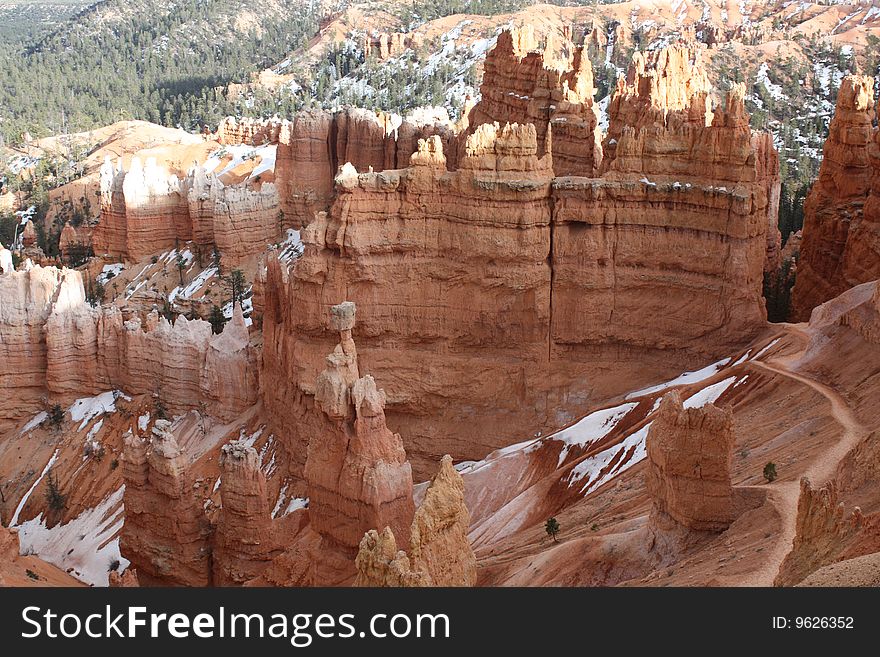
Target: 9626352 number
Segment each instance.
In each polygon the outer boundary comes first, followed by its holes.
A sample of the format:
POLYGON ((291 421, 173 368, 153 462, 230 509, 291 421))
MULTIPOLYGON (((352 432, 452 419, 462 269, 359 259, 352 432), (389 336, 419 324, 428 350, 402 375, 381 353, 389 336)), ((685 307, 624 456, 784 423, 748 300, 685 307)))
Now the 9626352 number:
POLYGON ((807 617, 797 617, 793 619, 793 626, 797 629, 853 629, 854 623, 853 617, 847 617, 843 616, 833 617, 809 616, 807 617))

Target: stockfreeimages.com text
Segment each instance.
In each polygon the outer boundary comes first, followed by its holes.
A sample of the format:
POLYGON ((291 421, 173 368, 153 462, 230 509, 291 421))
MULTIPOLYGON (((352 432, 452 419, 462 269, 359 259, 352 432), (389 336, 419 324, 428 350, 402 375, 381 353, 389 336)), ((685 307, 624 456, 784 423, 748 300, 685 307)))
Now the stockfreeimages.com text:
POLYGON ((67 613, 60 615, 49 609, 33 606, 22 609, 22 617, 27 629, 21 633, 23 638, 47 637, 52 638, 136 638, 169 636, 175 638, 266 638, 287 639, 294 647, 308 647, 317 638, 327 639, 336 638, 450 638, 450 618, 444 614, 374 614, 363 624, 356 622, 356 614, 260 614, 230 613, 222 606, 213 613, 184 614, 148 613, 146 607, 139 606, 127 607, 122 611, 115 611, 107 604, 103 613, 93 613, 86 615, 67 613))

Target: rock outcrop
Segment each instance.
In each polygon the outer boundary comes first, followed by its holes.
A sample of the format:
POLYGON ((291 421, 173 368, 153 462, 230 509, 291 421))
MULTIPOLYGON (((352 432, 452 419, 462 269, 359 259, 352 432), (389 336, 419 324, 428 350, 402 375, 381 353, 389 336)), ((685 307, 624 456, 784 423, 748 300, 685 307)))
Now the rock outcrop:
POLYGON ((108 577, 109 583, 109 587, 114 588, 130 588, 139 587, 140 585, 136 569, 128 568, 121 574, 117 571, 110 572, 108 577))
POLYGON ((222 502, 217 525, 213 540, 213 584, 219 586, 241 585, 255 578, 281 550, 276 543, 271 525, 272 521, 268 500, 265 477, 260 467, 260 460, 256 450, 242 441, 234 441, 222 447, 220 459, 221 481, 220 493, 222 502))
POLYGON ((798 272, 792 299, 792 320, 807 321, 813 308, 837 296, 851 287, 880 277, 880 132, 874 126, 874 79, 866 76, 847 76, 842 82, 824 150, 819 175, 805 201, 803 237, 798 264, 798 272))
POLYGON ((180 412, 203 407, 213 416, 224 421, 231 420, 256 401, 258 394, 257 376, 258 360, 256 351, 250 346, 248 331, 240 308, 236 307, 231 320, 220 334, 213 336, 210 323, 200 320, 188 320, 181 314, 172 324, 155 310, 148 313, 144 322, 137 314, 126 321, 121 310, 111 306, 96 309, 81 303, 57 309, 46 320, 45 340, 46 346, 45 373, 47 390, 59 394, 96 394, 111 389, 120 389, 132 394, 159 394, 170 412, 180 412))
POLYGON ((224 186, 214 173, 207 173, 203 167, 195 166, 182 185, 188 189, 187 199, 194 243, 202 253, 210 253, 215 246, 222 255, 224 265, 233 267, 237 266, 248 257, 265 251, 267 244, 279 241, 282 232, 280 202, 275 183, 263 183, 258 190, 242 186, 224 186))
POLYGON ((665 395, 647 436, 647 488, 653 502, 652 523, 662 525, 667 517, 687 530, 719 532, 727 528, 735 518, 731 477, 731 460, 734 441, 732 410, 722 410, 711 404, 695 408, 685 408, 678 393, 674 391, 665 395))
POLYGON ((481 90, 481 99, 469 113, 469 124, 473 131, 483 124, 500 123, 534 124, 536 131, 538 156, 551 152, 556 176, 592 176, 598 171, 602 158, 601 134, 598 129, 598 116, 593 99, 594 93, 592 65, 583 48, 570 46, 571 56, 559 62, 553 52, 541 52, 531 25, 519 29, 505 30, 499 35, 495 48, 487 54, 481 90))
POLYGON ((101 170, 101 220, 92 233, 92 245, 95 253, 131 261, 174 248, 179 244, 192 240, 206 254, 216 247, 223 255, 225 265, 234 266, 246 257, 264 251, 267 243, 279 240, 281 235, 280 203, 275 185, 270 182, 263 183, 255 190, 250 183, 227 187, 212 173, 207 173, 201 166, 194 166, 185 178, 180 179, 167 171, 151 156, 143 165, 138 157, 133 157, 129 172, 123 169, 121 162, 115 168, 108 157, 101 170))
POLYGON ((778 586, 790 586, 798 583, 815 570, 838 560, 846 547, 848 541, 866 526, 867 522, 858 506, 848 515, 839 497, 837 484, 833 481, 815 490, 807 478, 803 478, 800 483, 800 493, 796 524, 796 532, 792 547, 782 564, 774 584, 778 586))
POLYGON ((85 304, 85 296, 80 274, 74 270, 35 266, 28 263, 21 270, 0 275, 0 422, 6 419, 22 417, 32 411, 47 388, 47 370, 48 364, 46 323, 53 312, 61 313, 85 304))
POLYGON ((14 271, 13 257, 11 251, 7 249, 0 243, 0 274, 5 274, 14 271))
POLYGON ((167 420, 156 420, 151 437, 145 440, 129 433, 125 438, 122 459, 123 475, 126 487, 124 495, 125 519, 120 538, 120 551, 137 570, 140 583, 146 585, 204 586, 211 584, 211 554, 209 544, 210 527, 193 494, 188 459, 177 443, 167 420))
MULTIPOLYGON (((424 477, 444 452, 475 459, 508 442, 524 423, 544 431, 559 427, 585 406, 601 380, 603 395, 626 391, 610 373, 623 358, 648 363, 693 363, 726 354, 754 337, 766 319, 762 283, 779 198, 778 159, 768 135, 751 135, 741 87, 734 87, 721 106, 711 109, 697 51, 678 46, 635 62, 628 82, 621 82, 611 115, 615 141, 598 177, 555 176, 555 145, 545 155, 536 125, 473 124, 453 167, 441 136, 420 140, 407 168, 369 171, 362 164, 379 156, 379 140, 358 140, 359 166, 344 164, 335 179, 335 197, 328 212, 317 212, 301 233, 306 250, 288 277, 271 261, 261 290, 266 334, 263 371, 268 409, 302 450, 307 440, 297 428, 299 412, 285 401, 297 395, 310 396, 330 343, 323 321, 325 310, 338 298, 352 298, 361 310, 359 341, 368 367, 387 389, 389 421, 400 431, 417 474, 424 477), (622 389, 609 390, 609 378, 622 389)), ((297 204, 309 195, 291 191, 297 184, 291 159, 278 169, 282 203, 297 204)), ((586 63, 556 77, 559 89, 578 89, 586 63)), ((302 154, 320 153, 323 140, 302 139, 302 154)), ((547 136, 557 145, 557 126, 548 124, 547 136)), ((510 34, 500 40, 499 49, 514 48, 510 34)), ((340 133, 356 116, 337 120, 340 133)))
POLYGON ((277 143, 284 123, 276 117, 271 119, 262 119, 227 117, 219 123, 215 137, 216 141, 225 145, 236 145, 241 144, 255 146, 277 143))
POLYGON ((399 549, 393 532, 388 526, 380 532, 371 529, 361 541, 356 563, 358 571, 356 586, 402 587, 407 586, 475 586, 477 577, 476 560, 467 535, 470 518, 464 499, 464 482, 453 466, 451 457, 446 454, 441 461, 440 468, 426 489, 424 500, 416 512, 410 532, 409 554, 399 549))
POLYGON ((309 443, 305 469, 311 526, 321 537, 320 545, 312 555, 314 585, 332 585, 346 582, 356 574, 354 562, 360 540, 368 529, 389 527, 408 540, 414 510, 412 474, 400 436, 387 429, 384 412, 385 396, 370 375, 359 378, 358 362, 351 335, 355 320, 354 304, 346 303, 333 308, 331 325, 340 333, 340 342, 326 360, 327 367, 317 381, 315 398, 319 409, 328 420, 326 433, 313 435, 309 443))
POLYGON ((379 171, 406 166, 420 139, 438 134, 451 152, 457 138, 447 116, 421 112, 404 118, 397 115, 373 112, 357 108, 347 107, 338 112, 308 111, 296 115, 292 121, 282 126, 277 154, 276 177, 286 224, 298 228, 309 223, 316 212, 328 210, 334 195, 334 177, 342 164, 350 163, 358 172, 379 171))

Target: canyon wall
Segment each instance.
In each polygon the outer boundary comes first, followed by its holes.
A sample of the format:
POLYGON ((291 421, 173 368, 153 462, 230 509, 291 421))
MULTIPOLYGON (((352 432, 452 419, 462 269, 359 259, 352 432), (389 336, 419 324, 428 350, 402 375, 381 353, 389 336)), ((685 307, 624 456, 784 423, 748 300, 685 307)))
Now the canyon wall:
POLYGON ((806 321, 815 307, 837 296, 851 287, 880 277, 880 132, 875 128, 874 79, 866 76, 847 76, 841 84, 834 116, 830 125, 818 178, 811 189, 804 206, 803 241, 797 266, 797 277, 793 292, 791 318, 796 321, 806 321))
POLYGON ((19 419, 31 413, 39 404, 40 398, 46 393, 48 360, 47 335, 44 328, 51 314, 84 305, 85 296, 80 274, 72 270, 27 265, 21 270, 0 274, 0 366, 0 425, 7 420, 19 419))
POLYGON ((347 107, 337 113, 315 110, 299 113, 289 122, 285 122, 281 129, 277 154, 276 177, 286 224, 298 228, 311 222, 315 213, 330 208, 334 195, 334 178, 340 166, 349 162, 358 172, 379 171, 407 166, 419 139, 438 134, 451 152, 458 137, 444 112, 422 111, 404 118, 393 114, 378 113, 358 108, 347 107))
POLYGON ((216 246, 224 258, 224 264, 233 267, 249 256, 263 252, 267 244, 281 239, 280 202, 274 183, 262 183, 257 190, 251 186, 226 186, 213 174, 196 165, 182 181, 157 164, 156 158, 148 158, 144 165, 136 156, 126 172, 120 162, 115 168, 108 157, 101 170, 101 220, 92 233, 92 245, 95 253, 133 262, 172 249, 190 240, 206 254, 216 246))
POLYGON ((193 481, 189 471, 189 461, 170 430, 170 421, 157 420, 149 437, 145 439, 130 434, 125 437, 122 464, 125 487, 124 499, 125 519, 120 538, 120 551, 136 570, 141 584, 149 585, 206 586, 211 584, 211 553, 209 545, 210 527, 192 492, 193 481))
POLYGON ((48 317, 45 324, 46 355, 44 368, 47 391, 59 395, 80 397, 117 388, 131 394, 158 394, 170 412, 182 412, 203 406, 210 415, 225 421, 231 420, 256 401, 258 392, 258 359, 256 351, 250 346, 248 332, 240 307, 235 307, 232 320, 226 324, 221 334, 213 335, 210 324, 201 320, 188 320, 181 314, 173 324, 153 310, 144 321, 136 314, 125 320, 123 310, 110 306, 96 309, 84 303, 64 308, 59 308, 48 317))
MULTIPOLYGON (((718 108, 711 109, 697 51, 677 46, 636 61, 612 102, 612 134, 617 135, 598 176, 590 159, 590 177, 556 175, 556 125, 547 123, 543 156, 540 129, 534 124, 472 125, 462 148, 450 143, 459 161, 450 169, 446 144, 439 135, 420 141, 406 168, 364 171, 366 161, 379 159, 380 141, 359 140, 360 164, 340 166, 329 211, 318 211, 301 233, 306 251, 289 274, 270 261, 260 295, 264 310, 264 399, 294 453, 304 451, 308 438, 298 427, 315 391, 313 384, 333 343, 324 319, 328 308, 340 298, 356 300, 361 313, 357 331, 363 367, 383 382, 388 395, 388 422, 402 433, 416 474, 425 478, 444 452, 475 459, 521 435, 522 426, 544 431, 559 427, 593 402, 597 387, 607 396, 626 391, 617 364, 624 360, 643 363, 643 378, 675 364, 683 368, 729 352, 754 337, 766 320, 761 288, 778 202, 778 160, 769 135, 751 135, 741 87, 735 87, 718 108)), ((290 191, 298 182, 279 162, 279 186, 283 201, 305 212, 304 197, 290 191)), ((324 140, 296 139, 299 168, 324 140)), ((513 37, 501 35, 498 63, 513 37)), ((580 85, 554 78, 563 90, 580 85)), ((569 70, 574 80, 589 67, 569 70)))

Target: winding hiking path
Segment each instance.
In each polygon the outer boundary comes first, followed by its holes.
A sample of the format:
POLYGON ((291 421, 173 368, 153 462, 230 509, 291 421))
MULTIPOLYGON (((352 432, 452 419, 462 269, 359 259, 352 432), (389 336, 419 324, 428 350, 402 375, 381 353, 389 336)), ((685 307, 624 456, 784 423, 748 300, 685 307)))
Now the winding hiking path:
MULTIPOLYGON (((854 412, 844 397, 834 389, 814 379, 793 371, 788 364, 795 361, 804 354, 803 349, 799 353, 767 361, 752 361, 751 366, 794 380, 813 389, 829 401, 832 416, 842 429, 839 439, 823 453, 815 458, 803 474, 816 485, 823 485, 834 476, 840 462, 868 433, 867 429, 859 422, 854 412)), ((741 583, 745 586, 772 586, 782 563, 792 546, 796 531, 796 520, 800 486, 799 481, 765 485, 769 499, 781 516, 781 530, 775 546, 770 552, 764 566, 752 574, 747 581, 741 583)), ((805 335, 804 331, 797 327, 786 327, 786 332, 805 335)))

